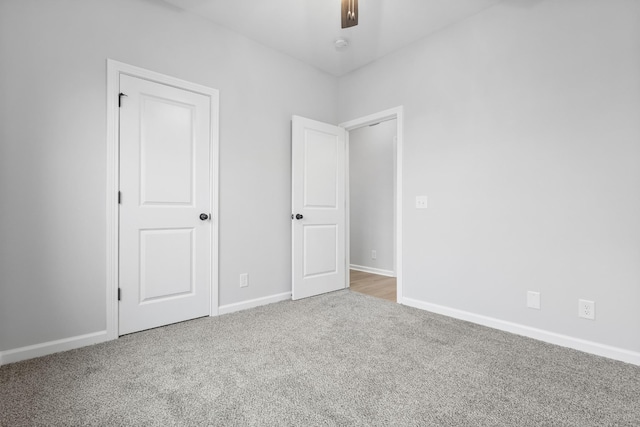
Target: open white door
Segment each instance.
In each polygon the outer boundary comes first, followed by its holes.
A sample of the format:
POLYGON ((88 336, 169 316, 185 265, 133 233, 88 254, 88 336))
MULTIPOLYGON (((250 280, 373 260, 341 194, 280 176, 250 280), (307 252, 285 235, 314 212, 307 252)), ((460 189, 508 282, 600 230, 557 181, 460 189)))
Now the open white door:
POLYGON ((211 99, 206 95, 126 75, 120 75, 120 87, 122 104, 120 110, 120 181, 121 201, 120 208, 119 287, 122 292, 119 307, 119 335, 209 315, 211 299, 211 175, 211 99))
POLYGON ((345 175, 346 167, 346 131, 342 128, 293 115, 292 124, 292 241, 293 268, 292 299, 299 299, 346 288, 347 284, 345 247, 346 227, 345 175))

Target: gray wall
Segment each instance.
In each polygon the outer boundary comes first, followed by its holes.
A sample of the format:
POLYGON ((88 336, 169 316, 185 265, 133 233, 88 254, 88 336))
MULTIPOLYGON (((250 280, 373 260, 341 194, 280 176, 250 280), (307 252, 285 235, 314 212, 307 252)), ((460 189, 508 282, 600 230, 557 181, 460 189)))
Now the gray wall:
POLYGON ((639 352, 640 348, 640 284, 640 2, 633 0, 543 0, 523 2, 507 1, 340 79, 340 121, 345 121, 404 104, 404 180, 403 291, 405 297, 639 352), (596 301, 596 322, 577 318, 578 297, 596 301), (525 308, 526 290, 541 291, 542 311, 525 308), (416 211, 414 196, 429 195, 429 209, 416 211))
POLYGON ((106 58, 110 58, 211 87, 220 89, 220 305, 224 305, 291 291, 290 214, 290 120, 293 113, 332 123, 336 123, 337 79, 279 53, 163 3, 144 0, 56 1, 0 1, 0 248, 0 351, 105 330, 106 242, 106 58), (250 273, 250 287, 238 288, 238 274, 250 273))
POLYGON ((0 5, 0 351, 105 330, 106 159, 105 58, 112 58, 221 90, 220 303, 224 305, 290 291, 290 115, 297 114, 333 124, 401 105, 405 107, 403 287, 406 297, 639 352, 640 241, 640 2, 633 0, 546 0, 505 2, 338 80, 191 15, 150 0, 7 0, 0 5), (577 298, 596 300, 596 322, 577 318, 577 298), (525 291, 534 289, 542 293, 542 311, 525 309, 525 291), (428 194, 429 209, 416 211, 413 197, 428 194), (250 287, 238 289, 238 273, 250 272, 250 287))
POLYGON ((349 132, 349 175, 350 197, 350 264, 394 272, 394 210, 395 206, 394 191, 395 180, 394 155, 394 138, 396 134, 397 120, 392 120, 373 126, 366 126, 349 132), (376 260, 372 259, 371 250, 376 250, 376 260))

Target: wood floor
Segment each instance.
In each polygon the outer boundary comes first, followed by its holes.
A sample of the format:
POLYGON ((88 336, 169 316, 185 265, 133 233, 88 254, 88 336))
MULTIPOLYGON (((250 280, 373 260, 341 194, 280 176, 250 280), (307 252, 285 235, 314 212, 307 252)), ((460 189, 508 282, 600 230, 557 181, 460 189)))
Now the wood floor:
POLYGON ((373 274, 354 270, 350 270, 350 290, 391 301, 396 302, 397 293, 396 288, 396 278, 373 274))

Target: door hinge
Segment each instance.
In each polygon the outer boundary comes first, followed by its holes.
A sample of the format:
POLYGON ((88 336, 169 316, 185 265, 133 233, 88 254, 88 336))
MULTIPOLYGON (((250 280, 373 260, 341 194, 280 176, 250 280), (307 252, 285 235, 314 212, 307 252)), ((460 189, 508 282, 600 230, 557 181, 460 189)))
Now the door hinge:
POLYGON ((121 204, 121 193, 122 192, 118 191, 118 204, 121 204))
POLYGON ((118 288, 117 295, 117 300, 120 301, 121 299, 121 288, 118 288))
POLYGON ((119 92, 118 104, 119 108, 121 107, 122 99, 123 95, 125 97, 127 97, 127 95, 121 92, 120 94, 119 92))

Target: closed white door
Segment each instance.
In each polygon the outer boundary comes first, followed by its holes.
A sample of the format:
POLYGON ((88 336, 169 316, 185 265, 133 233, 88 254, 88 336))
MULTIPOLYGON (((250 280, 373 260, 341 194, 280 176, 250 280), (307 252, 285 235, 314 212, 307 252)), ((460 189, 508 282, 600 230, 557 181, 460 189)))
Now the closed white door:
POLYGON ((120 116, 120 176, 119 293, 119 335, 209 315, 211 299, 211 176, 210 169, 211 131, 210 98, 202 94, 122 74, 120 80, 121 101, 120 116))
POLYGON ((346 221, 345 179, 346 167, 346 131, 342 128, 300 117, 294 116, 292 120, 292 238, 293 270, 292 299, 299 299, 345 288, 347 284, 346 257, 345 253, 346 221))

